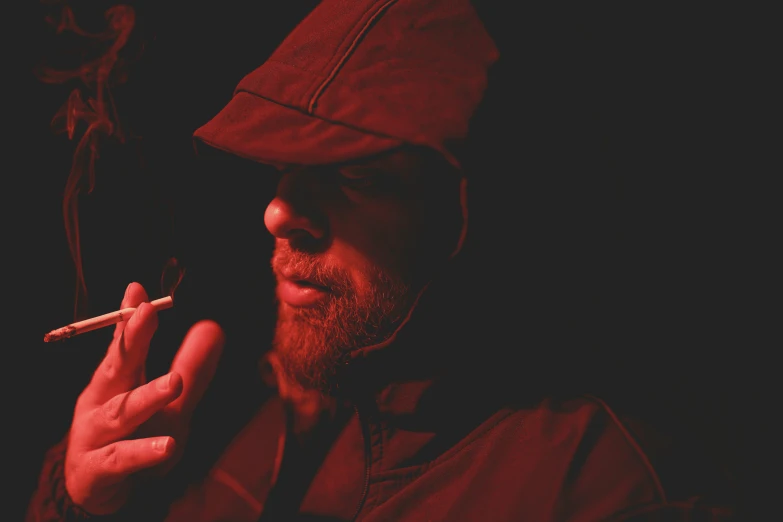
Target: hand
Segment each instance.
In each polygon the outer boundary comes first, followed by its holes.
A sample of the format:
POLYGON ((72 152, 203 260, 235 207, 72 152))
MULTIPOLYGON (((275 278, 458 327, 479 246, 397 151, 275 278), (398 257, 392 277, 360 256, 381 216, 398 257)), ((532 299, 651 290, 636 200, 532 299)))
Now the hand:
POLYGON ((145 372, 146 357, 152 337, 157 328, 157 314, 148 303, 149 299, 143 287, 137 283, 130 283, 120 307, 136 307, 134 314, 125 322, 118 323, 106 354, 76 402, 65 459, 65 477, 66 489, 74 502, 88 512, 97 515, 115 513, 127 502, 134 478, 143 470, 150 475, 163 475, 178 461, 183 452, 192 413, 214 375, 224 343, 223 330, 213 321, 200 321, 189 330, 174 359, 169 373, 146 383, 145 372))

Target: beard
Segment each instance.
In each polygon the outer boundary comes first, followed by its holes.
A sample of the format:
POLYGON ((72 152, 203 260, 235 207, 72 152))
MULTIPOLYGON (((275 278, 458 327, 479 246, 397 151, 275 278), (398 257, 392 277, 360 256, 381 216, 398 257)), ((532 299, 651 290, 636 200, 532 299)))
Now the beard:
POLYGON ((293 250, 286 243, 278 243, 271 263, 276 275, 283 269, 296 274, 297 278, 309 280, 330 290, 328 298, 310 308, 295 308, 280 302, 273 342, 273 347, 279 359, 285 378, 306 389, 314 389, 325 395, 331 394, 337 384, 339 369, 346 364, 352 351, 387 341, 402 322, 412 303, 411 285, 398 275, 383 271, 363 272, 360 289, 346 270, 327 264, 316 255, 293 250))

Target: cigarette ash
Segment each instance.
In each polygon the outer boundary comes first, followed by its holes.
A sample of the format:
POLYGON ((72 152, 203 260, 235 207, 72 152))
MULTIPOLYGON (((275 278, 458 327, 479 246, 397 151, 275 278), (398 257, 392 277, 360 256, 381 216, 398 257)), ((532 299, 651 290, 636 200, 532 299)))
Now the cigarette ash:
POLYGON ((62 327, 52 331, 44 335, 44 342, 53 342, 72 337, 77 329, 71 325, 62 327))

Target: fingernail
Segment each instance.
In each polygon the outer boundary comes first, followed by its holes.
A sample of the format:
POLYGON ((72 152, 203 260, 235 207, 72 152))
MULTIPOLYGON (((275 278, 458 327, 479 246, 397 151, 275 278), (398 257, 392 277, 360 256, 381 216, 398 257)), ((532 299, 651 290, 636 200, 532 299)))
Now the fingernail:
POLYGON ((165 391, 169 390, 172 377, 172 376, 171 372, 169 374, 159 379, 158 380, 156 384, 158 390, 165 391))
POLYGON ((168 449, 170 441, 170 437, 164 437, 166 438, 161 438, 153 440, 153 449, 160 453, 165 453, 168 449))
POLYGON ((129 294, 132 283, 130 283, 126 288, 124 295, 124 298, 127 298, 129 294))

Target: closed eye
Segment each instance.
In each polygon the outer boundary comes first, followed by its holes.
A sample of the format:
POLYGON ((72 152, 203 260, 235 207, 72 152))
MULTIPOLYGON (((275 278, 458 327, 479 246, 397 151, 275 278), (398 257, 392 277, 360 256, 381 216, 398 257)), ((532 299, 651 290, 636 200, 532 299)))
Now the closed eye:
POLYGON ((373 187, 382 182, 385 177, 385 172, 375 169, 367 169, 345 168, 339 170, 339 183, 343 186, 356 189, 373 187))

